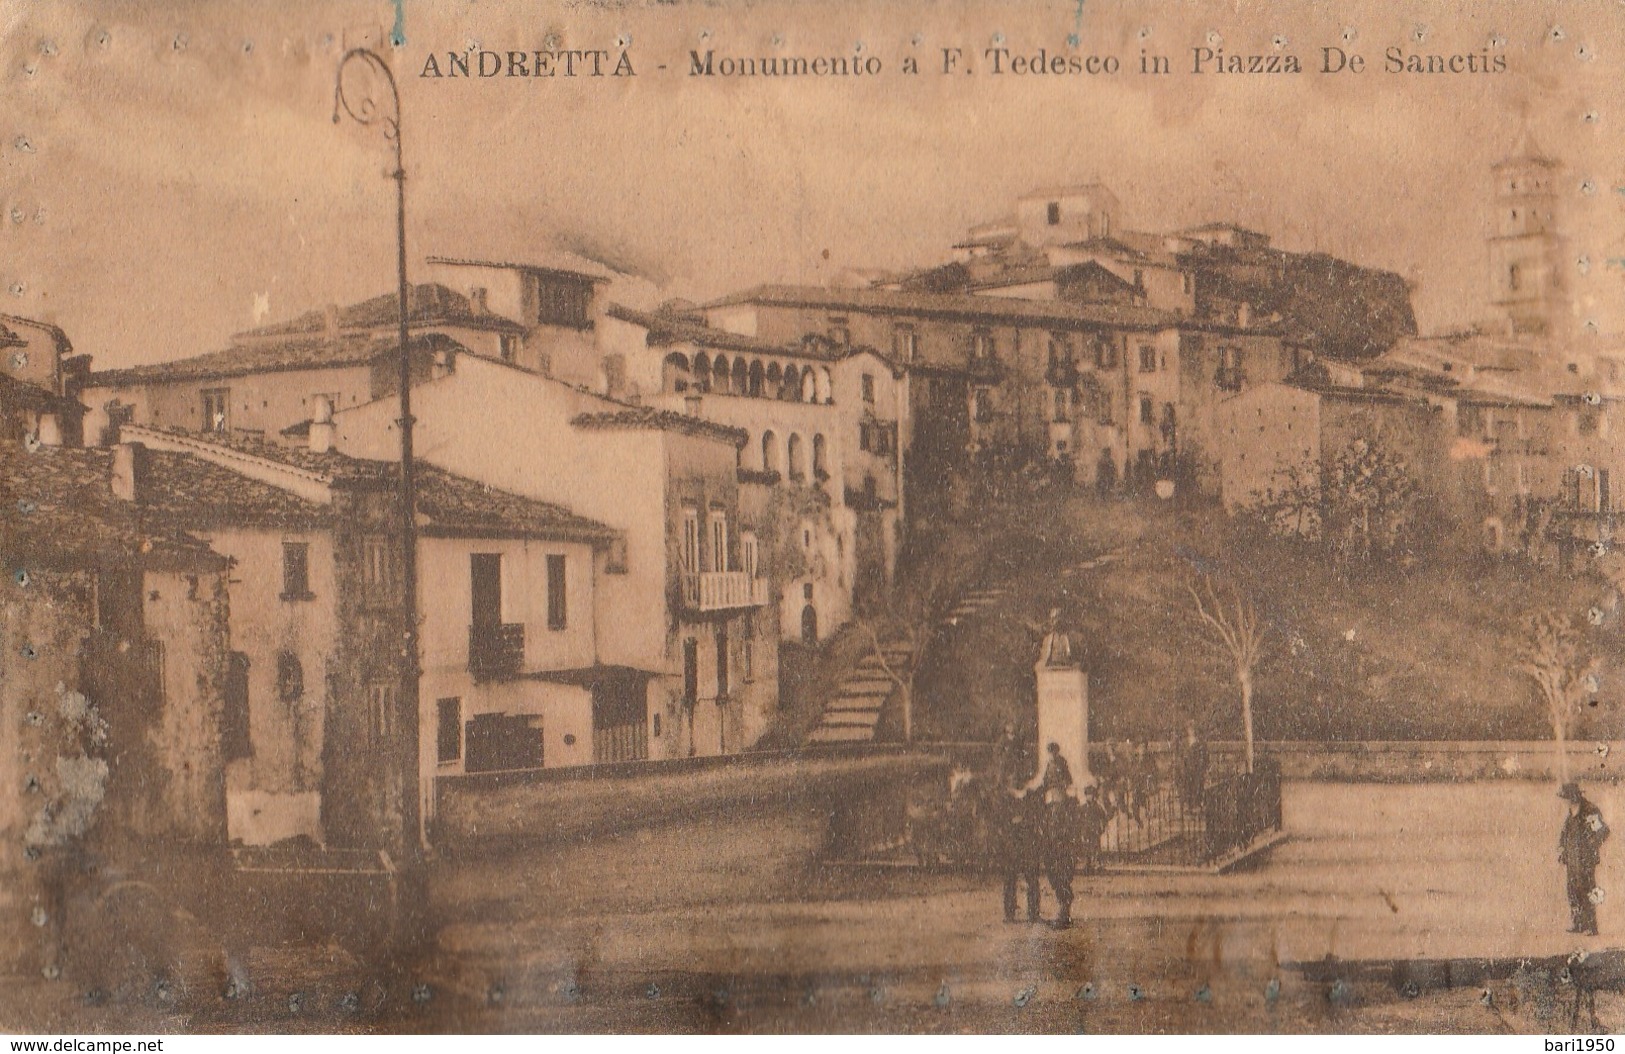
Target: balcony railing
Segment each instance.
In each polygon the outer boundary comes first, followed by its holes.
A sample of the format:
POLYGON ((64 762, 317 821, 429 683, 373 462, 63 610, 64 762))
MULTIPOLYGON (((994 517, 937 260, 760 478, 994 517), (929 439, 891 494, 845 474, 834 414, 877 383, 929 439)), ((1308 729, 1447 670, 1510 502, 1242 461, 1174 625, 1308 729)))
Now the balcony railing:
POLYGON ((689 573, 682 576, 683 600, 686 607, 700 612, 763 606, 768 602, 767 581, 742 571, 689 573))
POLYGON ((471 625, 469 637, 469 671, 478 682, 516 676, 523 667, 525 636, 523 624, 471 625))

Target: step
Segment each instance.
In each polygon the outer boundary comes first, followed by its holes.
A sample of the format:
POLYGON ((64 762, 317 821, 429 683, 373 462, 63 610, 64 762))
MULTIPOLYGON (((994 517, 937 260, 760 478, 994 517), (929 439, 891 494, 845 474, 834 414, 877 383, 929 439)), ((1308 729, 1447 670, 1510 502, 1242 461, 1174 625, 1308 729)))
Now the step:
POLYGON ((877 697, 861 697, 863 698, 837 699, 827 703, 824 709, 824 714, 837 713, 850 713, 877 712, 884 707, 884 699, 877 697))
POLYGON ((843 680, 838 687, 839 694, 865 694, 875 692, 882 692, 889 693, 895 686, 895 682, 888 676, 872 676, 868 677, 853 677, 843 680))
POLYGON ((830 727, 819 727, 812 732, 808 739, 809 743, 838 743, 873 742, 874 734, 872 729, 862 728, 830 727))
POLYGON ((872 711, 853 711, 834 714, 826 711, 820 723, 820 727, 826 728, 873 727, 877 724, 880 717, 880 710, 872 711))

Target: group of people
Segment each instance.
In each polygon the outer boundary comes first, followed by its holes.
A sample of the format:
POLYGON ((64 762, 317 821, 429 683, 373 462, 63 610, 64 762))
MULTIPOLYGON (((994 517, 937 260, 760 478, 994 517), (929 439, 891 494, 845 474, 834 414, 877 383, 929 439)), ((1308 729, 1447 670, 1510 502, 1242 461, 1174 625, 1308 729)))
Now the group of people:
MULTIPOLYGON (((1098 782, 1079 790, 1058 744, 1049 742, 1039 778, 1025 780, 1013 728, 1007 727, 994 757, 998 794, 992 817, 991 850, 1002 881, 1004 921, 1018 923, 1018 887, 1025 886, 1026 920, 1035 923, 1043 921, 1041 878, 1048 880, 1058 907, 1052 925, 1060 930, 1072 926, 1073 881, 1081 865, 1086 874, 1098 869, 1102 838, 1115 808, 1131 815, 1137 794, 1134 761, 1144 755, 1108 747, 1098 782), (1103 796, 1116 798, 1110 807, 1103 796)), ((1598 935, 1597 906, 1602 896, 1596 881, 1602 846, 1610 832, 1598 809, 1574 782, 1564 783, 1558 795, 1570 804, 1559 838, 1559 862, 1566 870, 1566 890, 1571 916, 1570 933, 1598 935)), ((1188 729, 1175 761, 1182 796, 1201 794, 1208 755, 1192 729, 1188 729)))
POLYGON ((1023 782, 1010 768, 1001 772, 1000 792, 993 820, 992 851, 1003 880, 1003 902, 1005 922, 1018 923, 1018 886, 1025 883, 1026 917, 1029 922, 1042 922, 1041 876, 1047 878, 1057 902, 1057 913, 1052 925, 1060 930, 1072 926, 1073 881, 1080 864, 1087 871, 1098 869, 1101 838, 1109 818, 1095 785, 1085 788, 1080 799, 1069 765, 1055 742, 1049 744, 1041 777, 1033 783, 1023 782))

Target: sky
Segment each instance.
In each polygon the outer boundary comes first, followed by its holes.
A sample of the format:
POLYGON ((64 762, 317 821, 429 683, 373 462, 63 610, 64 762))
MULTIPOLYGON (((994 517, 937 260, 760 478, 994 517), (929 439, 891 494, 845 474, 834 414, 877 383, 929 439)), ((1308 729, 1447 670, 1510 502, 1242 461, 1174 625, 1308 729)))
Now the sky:
POLYGON ((1258 3, 921 0, 578 3, 402 0, 403 46, 383 41, 397 15, 392 1, 0 3, 0 310, 55 322, 102 368, 184 357, 223 347, 235 330, 394 289, 395 244, 390 146, 376 130, 332 121, 334 73, 345 43, 379 40, 400 80, 412 268, 433 254, 519 259, 548 246, 584 252, 656 278, 670 295, 702 300, 761 282, 827 282, 846 268, 899 269, 941 262, 969 224, 999 218, 1030 187, 1100 179, 1117 193, 1126 227, 1161 231, 1222 219, 1267 231, 1285 249, 1326 251, 1406 276, 1425 333, 1460 327, 1486 315, 1491 164, 1509 154, 1525 130, 1565 166, 1558 180, 1578 315, 1606 332, 1625 331, 1620 293, 1625 277, 1625 8, 1616 3, 1258 3), (428 55, 545 48, 626 48, 637 76, 621 78, 422 78, 428 55), (777 79, 688 76, 690 50, 733 56, 864 56, 881 60, 880 76, 777 79), (992 75, 983 49, 1003 46, 1020 55, 1117 56, 1118 75, 992 75), (1506 56, 1501 74, 1393 74, 1380 69, 1387 47, 1423 54, 1506 56), (1303 75, 1191 73, 1191 48, 1298 57, 1303 75), (1365 73, 1318 74, 1325 45, 1364 56, 1365 73), (1169 56, 1172 75, 1138 75, 1140 50, 1169 56), (941 74, 943 47, 959 47, 974 73, 941 74))

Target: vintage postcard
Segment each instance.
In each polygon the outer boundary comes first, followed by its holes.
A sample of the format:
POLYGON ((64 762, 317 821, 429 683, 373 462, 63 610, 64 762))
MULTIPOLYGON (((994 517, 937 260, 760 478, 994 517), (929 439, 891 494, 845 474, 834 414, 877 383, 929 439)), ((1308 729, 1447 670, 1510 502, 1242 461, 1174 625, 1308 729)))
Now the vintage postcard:
POLYGON ((0 4, 0 1029, 25 1034, 558 1032, 1587 1033, 1625 1028, 1625 823, 1625 559, 1612 473, 1625 473, 1625 6, 1609 2, 1363 2, 333 0, 0 4))

